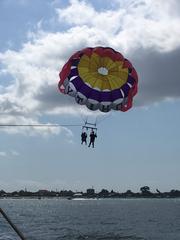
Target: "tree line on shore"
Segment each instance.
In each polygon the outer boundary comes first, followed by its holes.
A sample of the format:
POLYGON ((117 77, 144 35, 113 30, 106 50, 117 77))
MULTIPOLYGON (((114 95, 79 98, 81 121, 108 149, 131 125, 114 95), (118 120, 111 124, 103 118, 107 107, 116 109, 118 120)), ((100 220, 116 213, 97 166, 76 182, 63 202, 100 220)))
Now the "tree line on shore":
POLYGON ((157 189, 156 188, 156 192, 151 192, 149 187, 148 186, 144 186, 140 188, 140 192, 132 192, 130 189, 125 192, 120 193, 113 190, 109 191, 106 189, 102 189, 101 191, 97 192, 92 188, 87 189, 86 192, 81 192, 83 191, 77 192, 78 191, 75 192, 71 190, 52 191, 46 190, 39 190, 35 192, 27 191, 26 189, 24 190, 9 192, 5 192, 4 190, 0 190, 0 198, 17 197, 62 197, 71 199, 72 198, 139 198, 143 197, 148 198, 167 198, 180 197, 180 191, 178 190, 173 189, 168 192, 162 192, 157 189))

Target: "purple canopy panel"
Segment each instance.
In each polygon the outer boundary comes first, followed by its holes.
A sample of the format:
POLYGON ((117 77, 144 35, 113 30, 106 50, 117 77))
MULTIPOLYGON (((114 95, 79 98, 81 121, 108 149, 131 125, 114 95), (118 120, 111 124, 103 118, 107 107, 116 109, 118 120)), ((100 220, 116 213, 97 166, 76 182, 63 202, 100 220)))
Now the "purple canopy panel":
POLYGON ((129 93, 130 87, 126 82, 121 88, 122 92, 123 90, 124 96, 125 97, 127 97, 129 93))

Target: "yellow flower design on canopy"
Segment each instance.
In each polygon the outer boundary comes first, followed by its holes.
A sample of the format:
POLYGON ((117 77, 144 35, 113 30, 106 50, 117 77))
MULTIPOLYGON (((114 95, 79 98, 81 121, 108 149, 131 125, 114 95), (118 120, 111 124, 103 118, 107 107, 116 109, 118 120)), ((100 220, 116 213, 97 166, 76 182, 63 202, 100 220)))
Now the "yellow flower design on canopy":
POLYGON ((123 62, 121 61, 114 61, 109 57, 102 57, 95 53, 93 53, 89 58, 86 54, 82 56, 78 65, 78 69, 79 75, 84 82, 88 85, 89 85, 93 88, 103 91, 104 90, 105 91, 109 90, 109 91, 121 88, 127 81, 128 77, 128 68, 124 68, 123 66, 123 62))

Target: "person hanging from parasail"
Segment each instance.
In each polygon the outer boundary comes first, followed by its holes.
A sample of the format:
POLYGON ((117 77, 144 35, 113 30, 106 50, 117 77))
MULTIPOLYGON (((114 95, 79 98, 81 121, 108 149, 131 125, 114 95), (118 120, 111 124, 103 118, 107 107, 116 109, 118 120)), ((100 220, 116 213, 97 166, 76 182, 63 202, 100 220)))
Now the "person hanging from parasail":
POLYGON ((85 143, 86 146, 87 144, 87 134, 84 130, 81 134, 81 144, 85 143))
POLYGON ((95 138, 97 138, 97 134, 92 130, 90 134, 90 141, 88 147, 92 146, 90 145, 92 144, 93 149, 94 147, 95 138))

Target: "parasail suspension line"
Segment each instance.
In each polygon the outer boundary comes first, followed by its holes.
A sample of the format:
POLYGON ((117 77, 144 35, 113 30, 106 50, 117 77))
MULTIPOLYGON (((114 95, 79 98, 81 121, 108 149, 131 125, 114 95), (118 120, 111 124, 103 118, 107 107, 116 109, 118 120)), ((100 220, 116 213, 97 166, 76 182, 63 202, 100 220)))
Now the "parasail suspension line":
POLYGON ((0 124, 0 127, 77 127, 81 126, 81 124, 0 124))

